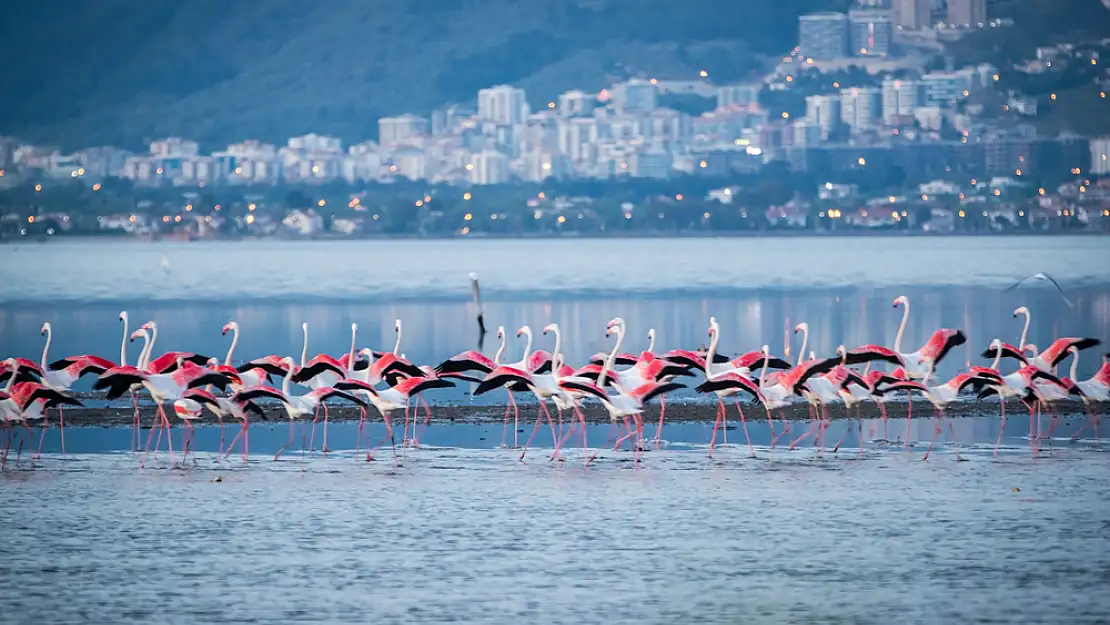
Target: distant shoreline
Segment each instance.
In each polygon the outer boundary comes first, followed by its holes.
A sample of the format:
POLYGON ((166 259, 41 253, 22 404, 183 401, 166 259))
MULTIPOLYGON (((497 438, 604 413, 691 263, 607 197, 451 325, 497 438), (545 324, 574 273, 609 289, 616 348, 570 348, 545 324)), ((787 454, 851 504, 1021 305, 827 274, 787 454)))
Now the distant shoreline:
POLYGON ((167 242, 186 243, 201 243, 214 242, 231 243, 265 241, 296 242, 325 241, 423 241, 466 240, 571 240, 640 239, 789 238, 948 238, 1051 237, 1109 237, 1110 232, 1089 231, 1005 232, 958 232, 936 233, 917 231, 859 231, 769 230, 765 231, 740 231, 657 233, 647 232, 621 234, 605 233, 578 233, 561 235, 520 233, 512 234, 426 235, 341 235, 325 234, 309 236, 287 236, 265 237, 254 236, 201 238, 189 239, 177 237, 149 237, 125 235, 66 235, 51 237, 34 237, 0 238, 0 244, 21 244, 48 243, 52 241, 83 241, 146 244, 167 242))

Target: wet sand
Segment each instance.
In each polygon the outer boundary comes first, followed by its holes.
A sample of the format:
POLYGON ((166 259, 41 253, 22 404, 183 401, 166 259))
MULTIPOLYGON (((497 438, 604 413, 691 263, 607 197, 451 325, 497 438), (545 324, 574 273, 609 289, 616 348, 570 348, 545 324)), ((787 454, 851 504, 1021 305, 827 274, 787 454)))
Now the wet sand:
MULTIPOLYGON (((116 406, 68 408, 64 411, 65 426, 98 427, 125 426, 133 424, 133 411, 130 405, 121 404, 116 406)), ((505 415, 505 406, 444 404, 431 403, 431 423, 479 423, 502 422, 505 415)), ((675 399, 666 403, 665 422, 702 422, 715 420, 715 403, 675 399)), ((999 416, 998 403, 989 401, 951 404, 945 414, 951 418, 999 416)), ((1055 414, 1070 419, 1082 419, 1093 413, 1102 417, 1110 414, 1110 403, 1092 406, 1089 413, 1080 401, 1059 403, 1053 406, 1055 414)), ((850 418, 878 419, 883 415, 874 403, 869 402, 847 410, 843 405, 835 405, 826 411, 831 420, 850 418)), ((357 421, 360 417, 360 409, 349 404, 329 405, 329 420, 334 422, 357 421)), ((799 403, 773 413, 775 419, 805 420, 810 418, 808 404, 799 403)), ((591 401, 581 411, 589 423, 607 423, 611 419, 603 407, 591 401)), ((261 405, 266 415, 259 421, 281 421, 287 419, 284 409, 278 404, 261 405)), ((904 401, 887 403, 886 409, 887 417, 901 419, 906 416, 908 404, 904 401)), ((926 401, 914 400, 912 414, 916 418, 931 418, 934 408, 926 401)), ((768 415, 760 405, 742 404, 748 420, 766 419, 768 415)), ((519 402, 519 416, 522 421, 534 419, 537 412, 537 404, 519 402)), ((140 403, 143 426, 149 426, 154 420, 154 406, 148 403, 140 403)), ((1028 415, 1028 411, 1021 403, 1014 401, 1006 404, 1006 415, 1028 415)), ((658 420, 660 407, 657 403, 652 403, 644 414, 645 421, 658 420)), ((726 402, 729 423, 739 420, 735 404, 726 402)), ((215 416, 206 409, 199 423, 215 423, 215 416)), ((57 425, 57 412, 50 411, 49 425, 57 425)), ((376 420, 382 417, 371 407, 367 418, 376 420)), ((167 416, 176 421, 171 408, 167 405, 167 416)), ((398 421, 403 415, 398 412, 391 417, 398 421)), ((549 405, 553 418, 556 410, 549 405)), ((1044 412, 1045 419, 1052 413, 1044 412)))

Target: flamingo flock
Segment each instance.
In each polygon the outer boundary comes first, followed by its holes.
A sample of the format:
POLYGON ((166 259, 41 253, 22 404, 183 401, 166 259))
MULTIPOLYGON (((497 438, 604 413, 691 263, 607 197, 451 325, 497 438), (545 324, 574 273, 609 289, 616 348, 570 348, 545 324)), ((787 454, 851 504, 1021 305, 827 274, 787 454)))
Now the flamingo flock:
MULTIPOLYGON (((840 405, 848 417, 855 410, 860 454, 864 451, 859 405, 873 401, 883 417, 883 442, 887 442, 887 405, 894 394, 921 395, 933 408, 934 435, 924 455, 926 460, 947 421, 946 410, 953 402, 998 398, 1003 429, 1007 399, 1018 399, 1030 412, 1029 444, 1036 454, 1055 429, 1057 403, 1077 399, 1088 413, 1087 425, 1099 439, 1098 404, 1110 401, 1110 354, 1105 354, 1099 372, 1084 381, 1076 378, 1080 352, 1100 345, 1098 338, 1060 337, 1042 351, 1027 341, 1031 313, 1024 306, 1013 311, 1026 322, 1016 345, 994 337, 981 353, 990 366, 972 366, 943 383, 935 378, 938 365, 952 349, 968 341, 959 329, 938 328, 916 352, 901 351, 910 309, 905 295, 892 302, 904 312, 893 346, 838 346, 832 356, 821 358, 806 352, 810 328, 803 322, 793 328, 801 343, 794 363, 773 354, 767 344, 731 359, 718 352, 722 333, 715 317, 707 321, 708 348, 655 352, 655 329, 648 331, 649 346, 637 355, 624 351, 627 323, 619 316, 607 322, 605 337, 616 337, 610 351, 596 354, 578 369, 565 363, 559 324, 547 324, 541 334, 553 337, 552 351, 533 350, 534 334, 526 324, 515 332, 526 344, 519 360, 509 362, 506 331, 498 327, 499 346, 493 358, 471 349, 433 366, 416 366, 401 353, 402 322, 395 321, 396 340, 390 353, 357 347, 357 324, 352 324, 350 349, 338 358, 323 353, 308 357, 308 323, 302 324, 303 345, 300 357, 270 355, 236 363, 234 356, 241 328, 234 320, 221 329, 233 337, 224 361, 190 352, 172 351, 152 358, 159 327, 151 320, 132 332, 126 311, 118 315, 123 327, 119 363, 88 353, 50 361, 51 324, 42 325, 45 342, 40 362, 14 357, 0 362, 0 412, 4 465, 14 445, 18 462, 33 423, 41 423, 37 455, 41 455, 50 410, 55 409, 64 457, 64 406, 82 406, 69 390, 79 379, 90 375, 109 401, 129 395, 134 409, 132 447, 145 467, 149 454, 158 454, 164 435, 171 462, 175 463, 167 403, 181 425, 181 465, 188 463, 194 422, 211 413, 220 425, 219 461, 228 458, 238 444, 245 462, 249 454, 249 420, 264 415, 260 402, 278 403, 288 417, 291 435, 274 460, 295 443, 294 423, 311 421, 313 451, 317 424, 323 411, 322 454, 327 454, 328 403, 339 400, 359 407, 358 458, 363 440, 363 427, 372 406, 381 416, 387 433, 372 450, 367 444, 365 459, 371 460, 388 439, 398 459, 393 417, 402 412, 401 458, 407 449, 419 447, 419 415, 422 407, 426 429, 432 410, 422 394, 463 381, 473 383, 475 396, 504 389, 507 395, 502 446, 520 450, 521 461, 545 424, 554 446, 550 460, 560 460, 564 445, 580 443, 587 465, 605 448, 621 449, 627 442, 637 461, 646 450, 661 446, 667 393, 684 388, 687 377, 695 391, 716 398, 716 412, 708 451, 712 457, 719 432, 727 445, 729 409, 725 400, 732 400, 749 455, 755 456, 744 408, 759 407, 771 430, 771 456, 792 427, 781 411, 799 402, 809 407, 809 427, 784 445, 789 452, 808 439, 821 451, 826 449, 825 433, 833 406, 840 405), (582 408, 585 402, 598 402, 611 418, 609 441, 590 452, 582 408), (520 446, 518 393, 534 396, 537 415, 529 438, 520 446), (155 404, 155 418, 144 444, 141 440, 138 396, 144 392, 155 404), (653 438, 645 435, 645 414, 655 398, 661 404, 653 438), (226 418, 240 424, 234 439, 226 447, 222 429, 226 418), (143 346, 134 366, 127 363, 128 344, 142 338, 143 346), (1071 356, 1070 376, 1061 376, 1057 368, 1071 356), (1053 417, 1046 434, 1041 431, 1042 411, 1053 417), (506 437, 511 417, 514 434, 511 445, 506 437)), ((905 443, 908 448, 913 402, 908 401, 905 443)), ((847 432, 831 448, 838 453, 847 432)))

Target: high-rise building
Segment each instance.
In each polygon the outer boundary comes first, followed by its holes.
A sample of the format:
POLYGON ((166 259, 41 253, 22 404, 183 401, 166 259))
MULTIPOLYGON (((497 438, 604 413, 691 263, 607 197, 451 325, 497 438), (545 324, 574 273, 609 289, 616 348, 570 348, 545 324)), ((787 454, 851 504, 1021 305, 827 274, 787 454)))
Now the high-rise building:
POLYGON ((820 95, 806 97, 806 120, 817 125, 822 140, 826 140, 839 129, 841 121, 841 100, 834 96, 820 95))
POLYGON ((924 29, 931 26, 931 13, 933 5, 933 0, 893 0, 893 24, 902 29, 924 29))
POLYGON ((479 185, 504 184, 510 181, 509 158, 505 154, 492 150, 484 150, 471 156, 471 160, 467 168, 469 180, 472 184, 479 185))
POLYGON ((842 122, 850 128, 854 134, 872 128, 880 117, 882 110, 882 93, 879 88, 869 87, 842 89, 840 97, 841 105, 840 109, 842 122))
POLYGON ((970 95, 972 91, 977 90, 977 75, 974 69, 969 68, 952 72, 930 72, 921 77, 924 93, 925 104, 929 106, 950 106, 970 95))
POLYGON ((852 55, 865 56, 887 56, 890 52, 891 42, 894 28, 890 12, 886 10, 867 9, 865 10, 854 10, 849 13, 851 39, 850 46, 852 55))
POLYGON ((717 89, 717 108, 728 108, 734 106, 742 107, 758 103, 758 98, 759 94, 762 89, 762 84, 739 84, 737 85, 728 85, 722 86, 717 89))
POLYGON ((587 94, 578 90, 573 90, 561 94, 558 98, 558 110, 559 114, 565 117, 589 115, 593 110, 595 103, 595 98, 593 94, 587 94))
POLYGON ((530 111, 526 98, 524 90, 505 85, 501 85, 478 91, 478 115, 481 119, 499 124, 513 125, 522 124, 530 111))
POLYGON ((641 79, 631 79, 626 82, 614 85, 612 91, 613 102, 617 110, 628 112, 634 111, 643 112, 650 112, 656 107, 657 88, 649 81, 641 79))
POLYGON ((923 104, 923 90, 921 82, 914 80, 905 80, 885 79, 882 84, 882 114, 883 122, 888 125, 896 125, 913 120, 913 109, 923 104))
POLYGON ((947 21, 949 25, 960 27, 981 27, 985 25, 987 18, 987 12, 986 10, 987 0, 948 0, 948 14, 947 21))
POLYGON ((845 13, 827 12, 821 12, 799 16, 799 44, 802 56, 819 61, 824 60, 834 60, 843 58, 848 55, 849 35, 848 17, 845 13))
POLYGON ((1110 174, 1110 137, 1092 138, 1090 142, 1091 162, 1089 173, 1096 175, 1101 175, 1110 174))
POLYGON ((384 117, 379 119, 379 144, 385 147, 393 146, 399 142, 412 137, 426 135, 428 131, 428 119, 410 114, 406 114, 396 117, 384 117))

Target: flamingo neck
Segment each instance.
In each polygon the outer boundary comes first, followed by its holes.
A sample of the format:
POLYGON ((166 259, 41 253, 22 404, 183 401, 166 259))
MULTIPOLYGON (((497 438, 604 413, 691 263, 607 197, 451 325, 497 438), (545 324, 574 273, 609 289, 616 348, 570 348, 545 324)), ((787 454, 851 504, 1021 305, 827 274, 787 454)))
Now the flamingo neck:
POLYGON ((121 319, 123 322, 123 336, 121 341, 120 362, 120 366, 126 366, 127 356, 127 343, 130 336, 128 324, 128 317, 125 313, 121 315, 121 319))
POLYGON ((303 342, 302 347, 302 351, 300 359, 300 367, 302 368, 306 365, 307 355, 308 331, 307 325, 302 325, 303 342))
POLYGON ((618 353, 622 345, 624 337, 624 331, 623 324, 616 324, 617 339, 610 353, 603 364, 601 373, 598 378, 598 387, 604 389, 604 385, 606 380, 607 372, 612 370, 618 353))
POLYGON ((19 370, 20 366, 19 362, 16 362, 13 366, 10 377, 9 378, 4 389, 4 392, 10 395, 11 390, 13 386, 19 370))
POLYGON ((402 338, 402 325, 399 318, 396 323, 396 337, 395 344, 393 350, 393 355, 398 355, 401 342, 402 338))
POLYGON ((41 357, 41 366, 45 372, 48 365, 48 352, 52 338, 52 328, 48 325, 46 328, 46 338, 41 357))
POLYGON ((708 375, 714 368, 714 364, 717 347, 719 339, 719 327, 715 324, 712 328, 712 337, 706 354, 705 363, 705 373, 708 375))
POLYGON ((902 319, 894 342, 893 351, 898 352, 900 351, 900 347, 908 321, 908 319, 910 312, 910 307, 908 299, 903 302, 904 310, 902 319))
POLYGON ((238 342, 239 338, 239 330, 238 326, 233 326, 233 338, 225 359, 225 363, 223 364, 230 366, 232 362, 233 354, 238 342))
POLYGON ((763 363, 760 374, 759 379, 759 383, 758 387, 761 392, 766 388, 766 377, 768 368, 769 358, 769 353, 764 352, 763 357, 763 363))
POLYGON ((294 367, 290 365, 286 374, 283 379, 282 384, 282 393, 285 397, 289 397, 291 378, 294 373, 294 367))
POLYGON ((527 365, 527 360, 531 352, 532 342, 533 339, 531 329, 527 326, 523 326, 523 332, 526 338, 526 344, 522 361, 527 365))
POLYGON ((500 365, 502 357, 506 348, 506 337, 504 332, 502 330, 501 335, 501 340, 500 345, 493 359, 495 364, 500 365))
POLYGON ((798 352, 798 357, 797 366, 801 366, 804 361, 805 352, 808 342, 808 326, 803 326, 803 337, 802 341, 801 346, 798 352))
POLYGON ((350 348, 349 353, 348 368, 349 372, 354 370, 355 360, 355 350, 357 331, 357 325, 352 324, 352 331, 350 348))
POLYGON ((1070 376, 1073 382, 1078 382, 1077 371, 1079 354, 1077 350, 1074 350, 1072 356, 1072 363, 1070 371, 1070 376))
POLYGON ((656 337, 655 330, 651 329, 649 332, 649 344, 647 350, 650 353, 654 353, 656 337))
POLYGON ((142 356, 142 361, 141 368, 145 368, 149 366, 151 354, 158 335, 157 325, 152 322, 151 325, 151 330, 148 341, 145 346, 145 350, 142 356))
MULTIPOLYGON (((1018 348, 1024 350, 1030 324, 1030 315, 1028 311, 1023 311, 1023 315, 1025 316, 1025 320, 1021 337, 1019 341, 1018 348)), ((1033 357, 1037 356, 1036 350, 1034 350, 1033 357)))
POLYGON ((558 373, 559 362, 561 354, 561 333, 557 325, 553 330, 555 337, 555 342, 552 359, 552 376, 557 380, 559 376, 558 373))
POLYGON ((991 368, 996 371, 998 371, 1000 366, 1002 351, 1001 342, 996 350, 996 354, 995 358, 992 363, 991 368))

